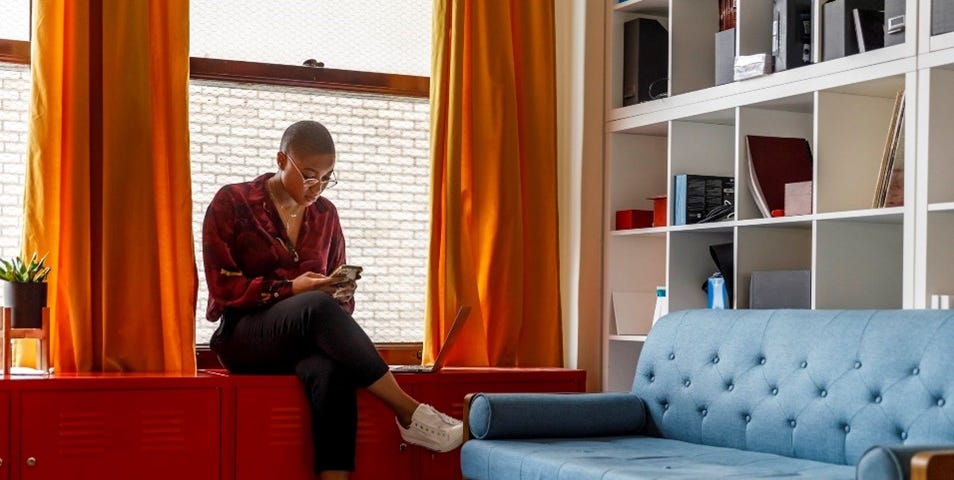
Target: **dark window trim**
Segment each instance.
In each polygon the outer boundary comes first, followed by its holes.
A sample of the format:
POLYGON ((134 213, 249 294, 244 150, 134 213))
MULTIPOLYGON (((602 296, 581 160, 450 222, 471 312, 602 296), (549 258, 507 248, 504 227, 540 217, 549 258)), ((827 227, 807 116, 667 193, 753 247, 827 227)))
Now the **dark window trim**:
POLYGON ((429 77, 335 69, 320 67, 312 67, 217 59, 190 57, 190 78, 197 79, 301 87, 410 97, 429 98, 429 77))
POLYGON ((30 61, 30 41, 25 41, 0 39, 0 62, 4 62, 29 65, 30 61))
MULTIPOLYGON (((208 80, 298 87, 421 98, 429 98, 429 78, 418 76, 288 65, 205 58, 190 57, 190 78, 208 80)), ((0 39, 0 62, 5 62, 28 65, 30 61, 30 42, 14 40, 0 39)))

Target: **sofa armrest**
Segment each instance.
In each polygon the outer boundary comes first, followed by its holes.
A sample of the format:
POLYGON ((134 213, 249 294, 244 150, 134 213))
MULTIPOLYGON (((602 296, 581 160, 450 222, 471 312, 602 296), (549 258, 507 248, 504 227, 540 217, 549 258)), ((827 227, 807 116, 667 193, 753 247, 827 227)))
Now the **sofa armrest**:
POLYGON ((950 479, 954 474, 954 447, 953 449, 926 451, 918 452, 912 459, 911 463, 912 473, 912 480, 939 480, 950 479))
POLYGON ((856 480, 949 480, 954 469, 954 445, 941 445, 899 446, 875 446, 866 451, 858 462, 856 480))
POLYGON ((628 393, 571 393, 567 394, 549 393, 503 393, 499 394, 477 393, 465 397, 464 419, 465 436, 481 439, 567 437, 613 436, 638 433, 644 427, 646 415, 645 404, 638 396, 628 393))

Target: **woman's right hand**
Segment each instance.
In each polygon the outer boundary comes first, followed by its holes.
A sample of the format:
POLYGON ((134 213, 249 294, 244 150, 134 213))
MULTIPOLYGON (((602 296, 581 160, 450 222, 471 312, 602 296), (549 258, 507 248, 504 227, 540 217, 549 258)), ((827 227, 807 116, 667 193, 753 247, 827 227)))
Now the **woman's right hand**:
POLYGON ((330 295, 334 295, 338 287, 332 284, 336 283, 336 279, 314 272, 306 272, 296 278, 292 282, 292 294, 299 294, 307 291, 318 290, 330 295))

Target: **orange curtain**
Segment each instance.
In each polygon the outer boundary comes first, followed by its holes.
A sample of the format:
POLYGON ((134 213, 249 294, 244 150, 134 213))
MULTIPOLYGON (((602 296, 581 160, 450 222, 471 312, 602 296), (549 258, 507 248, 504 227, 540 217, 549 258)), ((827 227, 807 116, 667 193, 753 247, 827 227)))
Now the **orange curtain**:
POLYGON ((432 360, 444 340, 459 305, 468 304, 474 308, 463 334, 464 346, 451 352, 449 363, 459 365, 522 366, 559 366, 563 365, 558 254, 554 11, 553 0, 435 0, 433 65, 431 83, 432 219, 424 349, 425 363, 432 360))
POLYGON ((197 281, 192 240, 188 108, 188 0, 91 0, 87 1, 33 0, 33 16, 31 113, 25 196, 24 251, 49 252, 51 271, 48 302, 52 313, 53 362, 57 371, 158 371, 190 373, 195 371, 194 321, 197 281))

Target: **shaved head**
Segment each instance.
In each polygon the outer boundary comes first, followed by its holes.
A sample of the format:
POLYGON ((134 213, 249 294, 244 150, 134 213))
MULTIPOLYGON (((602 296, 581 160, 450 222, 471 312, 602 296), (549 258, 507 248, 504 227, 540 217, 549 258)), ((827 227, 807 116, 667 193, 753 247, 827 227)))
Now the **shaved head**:
POLYGON ((285 152, 292 151, 299 155, 326 154, 335 154, 335 149, 334 142, 328 129, 319 122, 306 120, 297 122, 289 126, 285 131, 282 137, 280 147, 281 151, 285 152))

